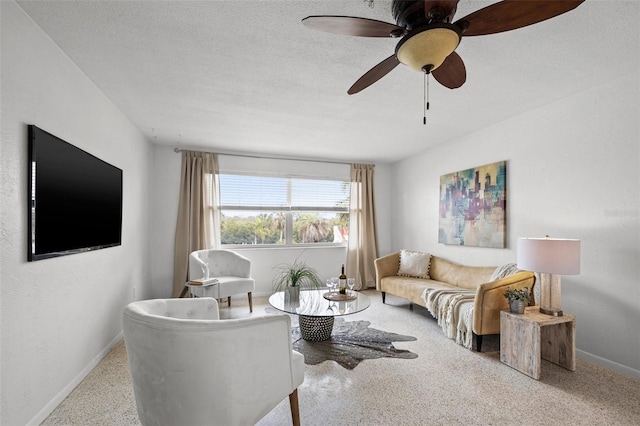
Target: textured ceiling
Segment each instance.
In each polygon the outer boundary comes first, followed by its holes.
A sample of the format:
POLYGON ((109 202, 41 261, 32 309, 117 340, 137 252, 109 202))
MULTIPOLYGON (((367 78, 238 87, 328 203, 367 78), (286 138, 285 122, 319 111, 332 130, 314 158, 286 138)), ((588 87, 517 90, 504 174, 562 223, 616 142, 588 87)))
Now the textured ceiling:
MULTIPOLYGON (((299 23, 305 16, 322 14, 358 16, 392 22, 391 1, 376 1, 373 9, 361 0, 324 1, 254 1, 19 1, 20 6, 153 143, 230 153, 244 152, 275 156, 362 161, 391 162, 412 155, 429 146, 447 142, 573 94, 638 71, 640 64, 640 1, 588 0, 571 12, 535 25, 502 34, 463 38, 457 50, 467 66, 467 81, 460 89, 448 90, 431 79, 428 124, 423 126, 423 75, 402 65, 363 92, 350 96, 345 91, 365 72, 394 52, 396 40, 343 36, 310 30, 299 23)), ((457 19, 496 1, 461 0, 456 15, 457 19)))

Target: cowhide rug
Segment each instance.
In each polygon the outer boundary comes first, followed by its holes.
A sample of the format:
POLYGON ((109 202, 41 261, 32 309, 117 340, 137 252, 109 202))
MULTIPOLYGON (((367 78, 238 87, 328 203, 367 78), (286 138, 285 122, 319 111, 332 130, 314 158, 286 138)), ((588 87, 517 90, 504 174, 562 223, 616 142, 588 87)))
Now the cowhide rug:
MULTIPOLYGON (((306 364, 315 365, 327 360, 332 360, 349 370, 354 368, 362 361, 366 359, 375 359, 383 357, 409 359, 417 359, 418 355, 407 350, 398 349, 393 346, 392 341, 415 341, 415 337, 386 332, 369 327, 371 322, 365 321, 346 321, 342 318, 336 316, 331 337, 328 341, 313 342, 302 339, 299 328, 297 315, 290 315, 292 322, 292 334, 293 348, 304 355, 306 364)), ((269 313, 281 312, 269 307, 265 310, 269 313)))

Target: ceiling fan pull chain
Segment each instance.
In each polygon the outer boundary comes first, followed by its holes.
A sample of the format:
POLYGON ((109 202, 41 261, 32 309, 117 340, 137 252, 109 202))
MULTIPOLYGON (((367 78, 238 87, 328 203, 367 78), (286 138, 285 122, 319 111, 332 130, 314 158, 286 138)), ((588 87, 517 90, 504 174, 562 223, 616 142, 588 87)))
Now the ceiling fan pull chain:
POLYGON ((429 88, 430 90, 429 84, 430 82, 429 77, 430 73, 427 73, 426 78, 427 93, 426 100, 426 110, 429 110, 429 88))
POLYGON ((429 110, 429 74, 425 70, 424 75, 424 79, 423 88, 424 86, 423 95, 424 114, 423 117, 423 125, 426 125, 426 111, 429 110))
POLYGON ((423 125, 426 125, 426 81, 427 77, 425 72, 424 74, 423 81, 423 125))

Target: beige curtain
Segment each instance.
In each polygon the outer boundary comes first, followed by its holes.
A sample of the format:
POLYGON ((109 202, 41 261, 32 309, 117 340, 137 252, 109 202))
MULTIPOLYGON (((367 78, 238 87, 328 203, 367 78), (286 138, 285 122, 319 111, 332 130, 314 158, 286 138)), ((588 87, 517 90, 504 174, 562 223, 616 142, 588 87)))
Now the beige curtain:
POLYGON ((356 278, 356 289, 362 289, 376 287, 374 262, 378 255, 378 249, 374 203, 374 165, 366 164, 351 164, 351 190, 349 231, 347 265, 347 276, 356 278))
POLYGON ((188 276, 188 258, 190 253, 196 250, 220 247, 220 222, 218 172, 217 155, 213 153, 189 151, 182 151, 181 177, 178 214, 175 238, 173 297, 179 297, 183 292, 188 276))

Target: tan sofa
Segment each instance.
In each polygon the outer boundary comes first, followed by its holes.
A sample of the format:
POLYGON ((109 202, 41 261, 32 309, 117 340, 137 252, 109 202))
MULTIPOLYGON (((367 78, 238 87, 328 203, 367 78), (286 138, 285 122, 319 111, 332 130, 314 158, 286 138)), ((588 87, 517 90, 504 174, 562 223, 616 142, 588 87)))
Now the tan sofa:
POLYGON ((467 266, 455 263, 436 256, 431 255, 431 263, 429 271, 430 279, 418 278, 397 275, 400 264, 400 251, 375 259, 376 279, 376 289, 382 292, 382 300, 384 304, 386 293, 401 297, 426 308, 426 303, 422 296, 426 288, 446 289, 475 289, 475 297, 473 301, 472 331, 475 338, 477 351, 481 351, 482 335, 500 334, 500 311, 508 309, 508 303, 504 296, 504 292, 508 286, 515 288, 528 288, 532 293, 535 282, 535 276, 533 272, 523 271, 492 282, 488 281, 497 267, 493 266, 467 266))

